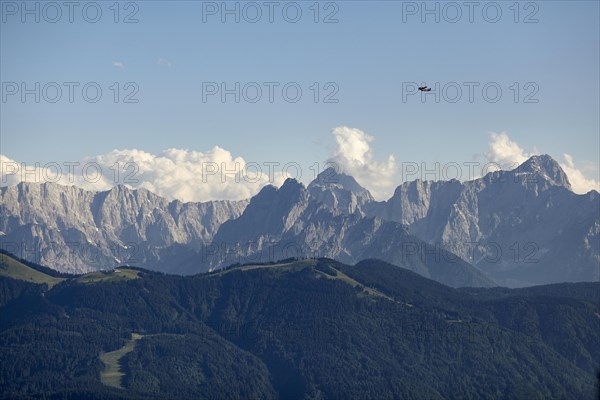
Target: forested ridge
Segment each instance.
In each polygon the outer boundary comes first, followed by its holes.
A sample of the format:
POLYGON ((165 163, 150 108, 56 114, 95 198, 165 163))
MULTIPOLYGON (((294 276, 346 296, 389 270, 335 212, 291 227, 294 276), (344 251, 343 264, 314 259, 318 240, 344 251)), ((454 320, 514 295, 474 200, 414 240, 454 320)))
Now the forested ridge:
MULTIPOLYGON (((290 260, 262 265, 238 265, 208 274, 183 277, 124 267, 111 272, 66 277, 54 286, 14 279, 8 272, 0 275, 0 392, 3 398, 157 398, 376 399, 409 398, 516 399, 597 399, 597 373, 600 362, 600 283, 561 284, 520 289, 453 289, 379 260, 365 260, 352 267, 327 259, 310 260, 290 260), (142 337, 119 361, 122 389, 104 385, 100 378, 105 366, 99 355, 122 348, 134 333, 142 337)), ((25 267, 37 269, 31 262, 25 267)))

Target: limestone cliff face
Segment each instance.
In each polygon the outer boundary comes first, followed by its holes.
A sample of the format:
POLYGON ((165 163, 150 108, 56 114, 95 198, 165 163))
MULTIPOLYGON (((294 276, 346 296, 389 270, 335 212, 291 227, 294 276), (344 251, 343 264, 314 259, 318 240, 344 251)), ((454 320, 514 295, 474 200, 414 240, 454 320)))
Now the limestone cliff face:
POLYGON ((290 257, 332 257, 351 264, 367 258, 380 258, 451 286, 488 286, 496 283, 508 286, 521 286, 556 282, 600 280, 600 195, 594 191, 581 195, 573 194, 567 176, 550 156, 534 156, 513 171, 497 171, 472 181, 417 181, 402 183, 388 201, 378 202, 350 176, 331 170, 325 171, 306 187, 295 180, 287 180, 279 189, 268 185, 250 200, 185 203, 164 199, 144 189, 134 190, 119 185, 106 192, 94 192, 53 184, 23 184, 0 188, 0 246, 22 257, 63 271, 78 272, 110 268, 126 263, 173 273, 196 273, 238 262, 261 262, 290 257))
POLYGON ((229 219, 239 217, 248 201, 218 201, 202 203, 185 203, 164 199, 144 189, 133 190, 121 185, 105 192, 90 192, 70 185, 23 183, 16 186, 0 188, 0 241, 6 250, 14 249, 16 254, 63 271, 82 272, 99 269, 112 268, 133 258, 139 264, 147 264, 151 266, 158 261, 157 255, 141 249, 152 248, 156 252, 174 245, 209 241, 222 223, 229 219))
POLYGON ((598 241, 598 226, 600 222, 600 206, 598 192, 592 191, 582 196, 573 193, 568 178, 557 162, 547 155, 532 157, 514 170, 493 172, 479 179, 462 183, 457 181, 441 182, 408 182, 398 187, 391 199, 371 207, 368 214, 408 225, 411 233, 430 243, 438 243, 493 276, 499 284, 514 286, 570 281, 600 280, 598 241))

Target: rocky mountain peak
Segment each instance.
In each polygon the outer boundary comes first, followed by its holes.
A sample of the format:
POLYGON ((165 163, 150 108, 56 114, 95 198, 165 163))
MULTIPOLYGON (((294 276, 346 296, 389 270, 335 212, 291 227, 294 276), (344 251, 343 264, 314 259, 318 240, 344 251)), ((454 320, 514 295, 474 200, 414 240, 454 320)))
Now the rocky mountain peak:
POLYGON ((302 183, 297 180, 293 178, 288 178, 278 190, 281 194, 297 194, 302 192, 306 190, 306 189, 302 183))
POLYGON ((374 201, 372 196, 369 191, 360 185, 353 177, 337 171, 334 167, 329 167, 319 174, 308 186, 308 190, 312 199, 327 206, 338 213, 352 213, 356 212, 363 213, 363 209, 365 205, 374 201))
POLYGON ((338 171, 333 167, 329 167, 323 171, 309 184, 308 189, 315 188, 315 187, 333 189, 342 189, 353 193, 358 197, 363 198, 367 201, 371 201, 373 200, 372 196, 368 190, 360 185, 353 177, 344 173, 338 171))
POLYGON ((529 173, 541 177, 553 185, 564 187, 572 191, 571 185, 566 174, 557 161, 547 154, 537 155, 531 157, 516 168, 513 172, 516 173, 529 173))

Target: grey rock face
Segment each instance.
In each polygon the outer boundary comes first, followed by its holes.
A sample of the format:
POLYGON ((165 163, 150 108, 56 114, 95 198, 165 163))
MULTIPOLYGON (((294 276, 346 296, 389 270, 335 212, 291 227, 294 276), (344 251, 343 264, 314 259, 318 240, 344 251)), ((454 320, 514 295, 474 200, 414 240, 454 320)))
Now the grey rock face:
POLYGON ((318 175, 316 179, 308 185, 307 189, 312 199, 326 206, 337 214, 351 214, 356 212, 364 216, 364 209, 366 205, 374 201, 373 197, 368 190, 360 186, 353 177, 340 173, 336 172, 334 168, 330 167, 318 175))
POLYGON ((513 171, 497 171, 472 181, 414 181, 401 184, 389 200, 379 203, 351 177, 328 168, 306 187, 294 180, 287 180, 280 189, 268 185, 249 201, 216 201, 204 203, 184 203, 166 200, 144 189, 132 190, 121 186, 99 193, 53 184, 25 184, 0 188, 0 246, 22 257, 63 271, 78 272, 110 268, 125 263, 172 273, 195 273, 236 263, 263 262, 292 257, 331 257, 349 264, 368 258, 380 258, 451 286, 490 286, 496 283, 512 287, 556 282, 600 280, 600 195, 594 191, 582 196, 572 193, 567 176, 550 156, 534 156, 513 171))
POLYGON ((378 258, 412 270, 422 275, 451 286, 491 286, 495 283, 483 273, 455 255, 440 247, 431 246, 409 233, 406 226, 377 217, 371 218, 364 217, 361 210, 370 196, 361 196, 364 190, 349 190, 342 183, 325 187, 311 184, 308 188, 293 180, 287 180, 279 190, 269 186, 254 197, 240 218, 225 222, 214 237, 214 243, 219 249, 209 261, 212 268, 235 263, 263 262, 292 257, 328 257, 352 264, 367 258, 378 258), (356 208, 344 208, 354 203, 356 208), (343 198, 352 202, 339 202, 343 198), (322 202, 322 198, 334 200, 322 202), (308 192, 317 193, 314 197, 308 192), (341 207, 348 212, 341 212, 341 207))
POLYGON ((112 268, 122 263, 141 264, 153 268, 160 260, 162 251, 176 245, 194 246, 210 240, 220 225, 226 220, 238 217, 247 205, 247 201, 220 201, 201 203, 183 203, 179 201, 169 201, 144 189, 132 190, 124 186, 117 186, 107 192, 92 192, 77 188, 48 183, 42 184, 22 183, 16 186, 0 188, 0 230, 5 234, 0 237, 0 244, 3 248, 32 261, 42 263, 65 272, 87 272, 92 270, 112 268))
POLYGON ((600 205, 598 192, 592 191, 582 196, 573 193, 567 177, 556 161, 546 155, 532 157, 514 170, 493 172, 479 179, 463 183, 455 181, 443 182, 408 182, 398 187, 393 197, 386 202, 372 204, 367 215, 376 216, 408 225, 411 233, 431 244, 440 244, 489 274, 500 284, 508 286, 521 286, 570 281, 591 281, 600 279, 600 265, 598 228, 600 224, 600 205))

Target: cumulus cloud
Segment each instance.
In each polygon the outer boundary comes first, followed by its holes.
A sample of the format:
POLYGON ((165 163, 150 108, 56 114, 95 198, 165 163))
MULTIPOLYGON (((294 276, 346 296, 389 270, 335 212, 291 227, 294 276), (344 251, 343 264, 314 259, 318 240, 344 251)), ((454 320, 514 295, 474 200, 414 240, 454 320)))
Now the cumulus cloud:
MULTIPOLYGON (((514 141, 511 140, 506 133, 491 133, 489 145, 484 154, 488 161, 495 163, 502 169, 513 169, 533 155, 539 154, 539 152, 535 147, 531 152, 527 152, 514 141)), ((584 194, 591 190, 600 190, 600 183, 596 180, 592 178, 588 178, 581 168, 577 168, 572 156, 568 154, 563 154, 561 159, 556 159, 559 164, 568 177, 574 192, 580 194, 584 194)), ((590 170, 589 162, 585 163, 586 172, 590 170)))
POLYGON ((34 182, 53 182, 65 185, 75 185, 88 190, 100 191, 109 189, 117 184, 124 184, 133 188, 145 188, 163 197, 185 201, 234 200, 249 198, 255 194, 264 186, 270 184, 280 186, 289 175, 278 171, 271 171, 267 166, 256 163, 248 163, 241 157, 235 157, 228 151, 217 146, 206 152, 193 151, 181 149, 169 149, 157 155, 136 149, 114 150, 106 154, 89 157, 75 163, 50 163, 42 165, 25 165, 2 155, 0 159, 1 186, 13 185, 23 181, 34 182))
POLYGON ((172 66, 172 62, 168 60, 163 58, 159 58, 157 62, 158 65, 170 67, 172 66))
POLYGON ((124 68, 124 66, 125 66, 123 62, 119 61, 114 61, 113 60, 112 65, 118 68, 124 68))
MULTIPOLYGON (((133 188, 145 188, 163 197, 185 201, 236 200, 249 198, 257 193, 264 185, 271 184, 279 187, 290 174, 273 171, 267 163, 249 163, 241 157, 235 157, 227 150, 217 146, 205 152, 182 149, 169 149, 157 154, 135 149, 114 150, 108 153, 85 158, 76 162, 55 162, 27 165, 0 154, 0 186, 10 186, 22 182, 50 182, 81 187, 85 189, 97 191, 108 190, 117 184, 124 184, 133 188)), ((337 146, 328 161, 336 164, 341 171, 352 176, 378 200, 388 199, 397 185, 398 167, 393 154, 382 160, 375 159, 371 146, 373 137, 358 129, 342 126, 331 130, 337 146)), ((540 153, 534 148, 528 153, 505 133, 491 134, 489 146, 484 154, 488 161, 495 163, 502 169, 514 169, 532 155, 540 153)), ((569 178, 574 192, 585 193, 592 189, 600 190, 599 181, 590 177, 598 174, 598 165, 590 162, 576 163, 571 155, 565 154, 557 160, 569 178)))
POLYGON ((398 168, 394 156, 390 155, 386 160, 375 160, 373 154, 370 143, 375 139, 366 133, 358 129, 342 126, 333 129, 332 133, 336 141, 337 147, 329 161, 335 163, 339 168, 343 172, 354 177, 359 183, 370 191, 374 198, 381 200, 389 198, 395 188, 395 179, 398 168))
POLYGON ((518 144, 510 139, 507 134, 503 132, 498 134, 493 132, 490 136, 490 140, 489 145, 484 154, 488 161, 495 163, 502 169, 514 169, 533 155, 537 154, 535 151, 528 153, 523 150, 518 144))
POLYGON ((567 175, 571 184, 572 188, 575 193, 584 194, 591 190, 600 191, 600 182, 591 178, 587 178, 584 174, 582 170, 576 167, 572 156, 568 154, 563 154, 563 158, 562 162, 559 162, 562 168, 567 175))

